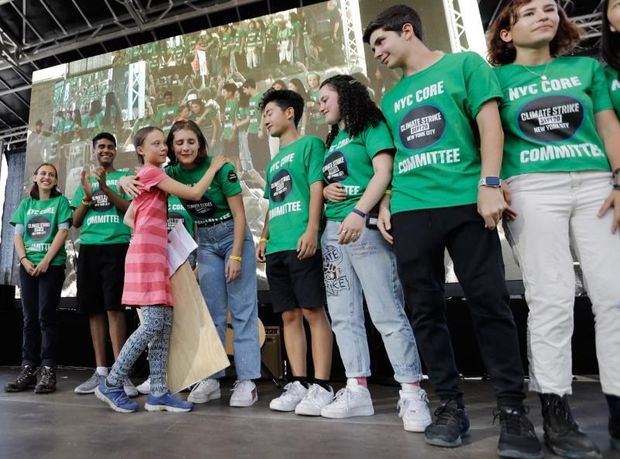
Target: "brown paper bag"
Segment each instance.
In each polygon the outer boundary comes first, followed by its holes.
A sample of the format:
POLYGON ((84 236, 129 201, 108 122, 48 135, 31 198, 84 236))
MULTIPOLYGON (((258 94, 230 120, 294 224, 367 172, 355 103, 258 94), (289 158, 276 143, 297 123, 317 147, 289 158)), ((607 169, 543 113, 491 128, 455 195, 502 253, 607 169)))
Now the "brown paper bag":
POLYGON ((230 364, 204 300, 193 272, 188 262, 184 262, 170 278, 173 301, 173 324, 170 342, 167 371, 167 384, 170 391, 176 393, 229 366, 230 364))

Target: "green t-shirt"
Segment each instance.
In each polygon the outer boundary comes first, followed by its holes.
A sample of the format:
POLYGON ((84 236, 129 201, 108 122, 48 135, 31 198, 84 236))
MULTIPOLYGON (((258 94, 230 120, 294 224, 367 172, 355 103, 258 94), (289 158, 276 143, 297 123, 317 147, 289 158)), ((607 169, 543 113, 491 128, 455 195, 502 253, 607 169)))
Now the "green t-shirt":
POLYGON ((236 120, 238 108, 238 102, 234 100, 228 100, 225 104, 224 113, 224 117, 222 137, 225 140, 231 140, 232 138, 235 120, 236 120))
POLYGON ((104 116, 104 112, 100 111, 92 118, 87 114, 83 116, 82 117, 82 127, 86 129, 99 128, 100 128, 101 124, 101 122, 104 116))
POLYGON ((620 118, 620 77, 619 72, 615 69, 609 66, 605 67, 605 72, 607 79, 610 95, 611 100, 616 113, 620 118))
POLYGON ((248 31, 246 37, 246 43, 248 48, 251 47, 255 47, 259 46, 260 42, 260 30, 254 29, 248 31))
MULTIPOLYGON (((237 119, 238 121, 242 121, 246 119, 249 115, 250 111, 249 105, 248 107, 241 107, 241 105, 238 109, 237 114, 237 119)), ((241 131, 247 131, 248 129, 249 123, 239 127, 240 132, 241 131)))
MULTIPOLYGON (((10 223, 14 225, 19 224, 23 225, 25 230, 22 236, 28 260, 36 265, 40 263, 49 249, 58 230, 59 224, 66 223, 70 224, 72 215, 68 200, 61 195, 45 200, 40 200, 28 197, 21 201, 17 209, 11 218, 10 223)), ((53 259, 50 264, 54 266, 65 266, 67 254, 63 245, 53 259)))
POLYGON ((261 93, 257 93, 257 94, 249 98, 249 111, 250 121, 248 125, 248 133, 252 134, 256 134, 259 132, 260 120, 261 112, 260 114, 259 106, 263 96, 261 93))
MULTIPOLYGON (((95 178, 91 177, 93 191, 92 202, 85 215, 82 223, 80 237, 80 245, 101 245, 129 243, 131 234, 130 229, 123 222, 123 215, 109 199, 107 195, 100 189, 99 184, 95 178)), ((129 171, 117 170, 106 175, 106 184, 111 190, 125 199, 130 199, 125 193, 121 193, 118 184, 120 177, 134 175, 129 171)), ((84 189, 80 183, 71 202, 71 208, 78 208, 84 196, 84 189)))
MULTIPOLYGON (((216 175, 212 183, 203 196, 199 201, 192 201, 180 200, 197 224, 204 223, 211 223, 226 220, 232 217, 226 198, 239 194, 242 191, 236 170, 232 164, 226 163, 219 171, 216 175)), ((165 171, 172 178, 187 185, 192 185, 198 182, 211 164, 211 159, 209 156, 205 162, 191 170, 183 170, 179 164, 166 167, 165 171)))
POLYGON ((581 57, 558 57, 548 64, 528 67, 517 64, 509 64, 495 69, 504 97, 500 105, 500 111, 505 134, 504 155, 501 174, 504 178, 526 173, 579 171, 588 170, 611 170, 604 148, 596 129, 594 113, 612 108, 604 72, 600 64, 591 58, 581 57))
POLYGON ((309 216, 310 192, 310 185, 322 179, 322 166, 325 148, 322 140, 313 136, 304 136, 292 143, 280 148, 279 152, 269 163, 267 168, 266 183, 264 197, 269 200, 269 234, 266 250, 266 254, 290 250, 296 250, 298 240, 307 229, 309 216))
POLYGON ((174 105, 165 105, 159 108, 155 117, 156 124, 161 126, 164 121, 168 122, 165 124, 171 124, 172 120, 176 117, 179 111, 178 106, 174 105))
POLYGON ((167 219, 168 231, 172 230, 179 221, 183 224, 191 236, 194 237, 194 220, 177 196, 169 195, 168 198, 168 215, 167 219))
POLYGON ((351 137, 344 131, 339 131, 326 153, 322 168, 324 181, 329 184, 337 182, 343 186, 347 196, 343 201, 337 202, 326 201, 325 217, 331 221, 342 221, 353 209, 364 193, 369 182, 374 175, 372 160, 379 152, 387 151, 394 152, 394 144, 389 129, 384 122, 380 122, 376 127, 370 126, 358 136, 351 137))
POLYGON ((381 106, 393 135, 396 149, 393 172, 391 209, 393 213, 415 210, 450 207, 476 203, 481 164, 475 119, 482 106, 490 100, 501 98, 501 91, 491 68, 478 54, 471 52, 462 52, 454 54, 447 54, 426 69, 401 79, 382 99, 381 106))
POLYGON ((232 32, 229 30, 221 33, 221 56, 224 57, 228 57, 230 54, 231 47, 233 46, 233 39, 232 32))
POLYGON ((73 120, 65 120, 62 127, 62 133, 68 133, 74 130, 77 126, 73 120))

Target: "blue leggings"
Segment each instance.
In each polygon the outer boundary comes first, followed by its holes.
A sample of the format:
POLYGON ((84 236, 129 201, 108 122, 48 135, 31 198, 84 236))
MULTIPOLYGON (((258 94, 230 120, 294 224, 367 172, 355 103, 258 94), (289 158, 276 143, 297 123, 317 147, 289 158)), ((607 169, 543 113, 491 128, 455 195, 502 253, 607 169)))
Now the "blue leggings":
POLYGON ((157 397, 163 395, 168 391, 166 383, 166 370, 170 337, 172 326, 172 307, 158 305, 156 306, 148 306, 141 308, 143 317, 142 323, 126 341, 117 360, 113 366, 107 379, 108 386, 118 386, 122 385, 132 367, 142 353, 150 343, 148 360, 150 369, 151 388, 150 393, 157 397))

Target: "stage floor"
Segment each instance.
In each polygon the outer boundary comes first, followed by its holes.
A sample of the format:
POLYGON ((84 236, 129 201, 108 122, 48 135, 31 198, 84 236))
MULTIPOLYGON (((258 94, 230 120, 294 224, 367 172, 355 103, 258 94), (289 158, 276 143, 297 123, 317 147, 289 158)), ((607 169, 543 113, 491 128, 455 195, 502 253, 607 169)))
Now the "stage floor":
MULTIPOLYGON (((271 382, 262 381, 258 384, 259 400, 252 408, 230 408, 227 403, 231 381, 223 382, 223 399, 195 406, 195 411, 187 414, 153 413, 119 414, 112 411, 92 395, 81 396, 73 394, 73 388, 91 375, 91 370, 59 369, 58 374, 58 392, 47 395, 36 395, 31 392, 11 394, 0 392, 0 458, 138 458, 194 458, 198 457, 281 458, 325 457, 362 458, 497 458, 495 452, 499 427, 493 424, 493 392, 490 383, 468 379, 463 385, 472 428, 470 438, 459 449, 443 449, 426 445, 422 435, 405 432, 396 411, 398 388, 374 385, 370 387, 376 412, 375 416, 336 420, 304 417, 269 411, 268 402, 280 392, 271 382)), ((575 382, 571 403, 575 417, 584 431, 591 435, 607 458, 620 458, 620 453, 610 450, 607 429, 607 407, 597 382, 585 379, 575 382)), ((538 400, 530 395, 531 417, 542 439, 542 431, 538 400)), ((0 388, 17 375, 18 368, 0 367, 0 388)), ((136 400, 143 405, 147 397, 142 396, 136 400)), ((431 397, 433 407, 437 407, 436 398, 431 397)))

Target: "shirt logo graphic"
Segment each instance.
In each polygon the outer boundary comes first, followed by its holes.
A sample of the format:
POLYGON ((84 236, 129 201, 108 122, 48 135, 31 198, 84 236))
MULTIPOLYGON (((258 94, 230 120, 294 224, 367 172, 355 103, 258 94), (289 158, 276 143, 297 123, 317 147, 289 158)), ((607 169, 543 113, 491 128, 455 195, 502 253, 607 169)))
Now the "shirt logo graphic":
POLYGON ((343 181, 348 178, 348 169, 346 159, 342 152, 336 151, 328 156, 325 160, 322 170, 324 178, 327 183, 331 183, 343 181))
POLYGON ((45 240, 51 233, 51 222, 49 218, 45 216, 35 216, 29 220, 26 226, 26 230, 28 235, 31 240, 38 241, 45 240))
POLYGON ((107 195, 102 190, 98 190, 93 193, 92 198, 92 207, 94 211, 99 212, 106 212, 112 209, 113 205, 110 201, 107 195))
POLYGON ((211 217, 215 214, 216 210, 216 206, 214 202, 207 198, 203 197, 200 201, 194 202, 186 202, 186 208, 190 214, 198 218, 204 218, 211 217))
POLYGON ((427 147, 435 143, 440 140, 445 130, 445 120, 442 112, 434 106, 428 105, 424 105, 415 108, 407 113, 400 123, 399 130, 399 136, 403 145, 409 149, 415 150, 427 147))
POLYGON ((285 168, 274 175, 271 181, 270 186, 270 197, 272 201, 277 202, 282 202, 291 192, 293 187, 292 178, 289 172, 285 168))
POLYGON ((584 110, 582 104, 576 99, 566 96, 553 95, 539 98, 524 105, 518 115, 518 125, 520 130, 530 139, 538 142, 547 143, 562 141, 571 138, 579 128, 584 118, 584 110))

